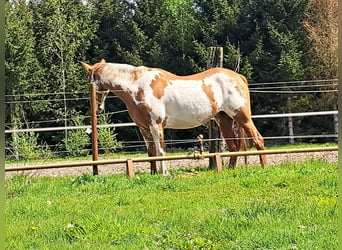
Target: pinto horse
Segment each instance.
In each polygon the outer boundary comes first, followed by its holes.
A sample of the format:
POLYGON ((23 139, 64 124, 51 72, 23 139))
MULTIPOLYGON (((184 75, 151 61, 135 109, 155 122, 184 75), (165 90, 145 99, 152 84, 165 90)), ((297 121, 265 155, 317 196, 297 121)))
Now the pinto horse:
MULTIPOLYGON (((197 74, 186 76, 178 76, 162 69, 142 66, 137 67, 126 64, 108 63, 103 59, 98 63, 91 65, 81 62, 88 75, 88 81, 96 86, 98 109, 103 109, 104 101, 109 92, 112 92, 124 102, 131 118, 138 126, 147 146, 148 156, 165 156, 164 128, 179 129, 185 129, 197 127, 214 118, 218 125, 227 145, 229 151, 238 151, 239 147, 233 129, 233 122, 242 127, 247 136, 251 138, 257 150, 264 150, 264 141, 254 124, 251 118, 250 98, 247 80, 244 76, 228 69, 220 68, 213 68, 197 74)), ((165 162, 161 161, 161 171, 163 175, 169 175, 165 162)), ((156 173, 157 169, 156 162, 151 160, 151 173, 156 173)), ((261 154, 260 160, 261 166, 266 167, 266 156, 261 154)), ((229 167, 235 167, 237 157, 231 157, 229 167)))

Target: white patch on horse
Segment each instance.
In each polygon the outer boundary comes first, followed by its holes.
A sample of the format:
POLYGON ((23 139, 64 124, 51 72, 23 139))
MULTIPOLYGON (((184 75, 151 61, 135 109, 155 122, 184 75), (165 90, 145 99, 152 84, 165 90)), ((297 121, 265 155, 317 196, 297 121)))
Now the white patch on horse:
POLYGON ((212 115, 212 111, 210 103, 206 94, 202 88, 202 81, 198 80, 172 80, 168 86, 164 90, 164 95, 161 100, 165 107, 165 116, 168 118, 166 124, 165 128, 191 128, 199 126, 209 119, 212 115))
POLYGON ((231 78, 224 74, 218 73, 204 79, 205 85, 212 85, 212 89, 214 96, 216 102, 220 111, 224 111, 230 116, 232 117, 236 115, 236 111, 238 110, 246 104, 246 96, 242 96, 240 91, 238 91, 238 84, 235 79, 231 78))
MULTIPOLYGON (((145 102, 151 106, 152 107, 154 99, 156 99, 154 95, 153 94, 153 90, 151 87, 151 83, 162 73, 158 71, 145 71, 140 78, 135 82, 139 88, 143 90, 145 99, 144 101, 137 100, 134 96, 133 98, 133 102, 134 101, 136 105, 138 105, 144 102, 145 102)), ((157 106, 160 103, 156 103, 157 106)))

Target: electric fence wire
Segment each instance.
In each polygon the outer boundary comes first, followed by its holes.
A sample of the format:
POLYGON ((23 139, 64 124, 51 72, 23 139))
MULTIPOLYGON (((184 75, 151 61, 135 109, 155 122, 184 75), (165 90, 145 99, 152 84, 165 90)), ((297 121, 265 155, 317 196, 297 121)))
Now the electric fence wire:
MULTIPOLYGON (((272 82, 248 83, 248 87, 255 86, 260 86, 264 87, 266 85, 286 85, 282 87, 292 87, 290 88, 299 87, 303 87, 310 86, 314 87, 330 85, 331 86, 335 86, 338 84, 310 85, 304 85, 303 84, 310 83, 334 82, 335 82, 339 81, 337 80, 339 79, 324 79, 320 80, 306 80, 292 81, 272 82), (289 84, 301 84, 303 85, 299 85, 287 85, 289 84)), ((7 94, 6 93, 5 98, 16 97, 23 97, 38 96, 42 96, 51 95, 49 96, 58 95, 78 95, 76 94, 85 95, 89 95, 89 91, 74 91, 72 92, 57 92, 39 93, 35 93, 15 94, 7 94)), ((47 99, 42 99, 45 100, 47 99)))
MULTIPOLYGON (((339 79, 328 79, 324 80, 311 80, 293 81, 275 82, 257 83, 253 83, 249 84, 251 93, 276 94, 298 94, 321 93, 333 93, 339 91, 335 88, 338 84, 333 83, 331 84, 322 84, 298 85, 299 83, 314 83, 331 82, 335 82, 339 79), (315 87, 324 88, 328 88, 333 87, 333 89, 295 90, 289 90, 289 88, 295 89, 296 88, 317 88, 315 87), (286 84, 286 86, 269 86, 272 85, 283 85, 286 84), (297 84, 296 85, 288 86, 288 84, 297 84), (280 90, 285 88, 287 90, 280 90)), ((50 102, 71 101, 90 100, 90 97, 74 97, 72 98, 63 99, 57 98, 52 99, 26 100, 17 100, 5 101, 5 105, 16 104, 26 104, 40 102, 50 102)), ((5 98, 14 97, 40 96, 41 95, 59 95, 66 94, 71 95, 79 94, 83 95, 88 94, 88 92, 78 91, 71 92, 43 93, 18 94, 16 95, 5 95, 5 98)), ((40 124, 55 123, 64 122, 70 120, 70 119, 64 117, 60 118, 56 117, 58 118, 46 120, 30 121, 26 122, 26 124, 40 124)), ((123 112, 127 112, 127 110, 118 111, 109 113, 106 113, 110 115, 113 114, 117 114, 123 112)), ((106 100, 118 98, 118 97, 113 95, 109 95, 106 100)), ((5 126, 10 128, 14 123, 6 123, 5 126)), ((92 117, 89 115, 82 117, 86 119, 92 117)))

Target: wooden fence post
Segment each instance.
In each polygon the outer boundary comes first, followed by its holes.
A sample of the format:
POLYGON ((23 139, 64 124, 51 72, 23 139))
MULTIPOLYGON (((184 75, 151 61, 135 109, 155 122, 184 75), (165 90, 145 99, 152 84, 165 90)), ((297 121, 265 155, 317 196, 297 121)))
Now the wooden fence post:
POLYGON ((127 159, 126 164, 126 171, 127 175, 131 178, 134 178, 135 175, 134 170, 133 163, 132 159, 127 159))
POLYGON ((218 154, 215 154, 215 158, 214 158, 216 165, 217 172, 222 172, 222 168, 223 170, 222 166, 223 165, 222 163, 222 159, 220 155, 221 154, 216 153, 218 154))
MULTIPOLYGON (((92 115, 91 124, 92 146, 92 157, 93 161, 97 161, 98 159, 98 142, 97 123, 97 117, 96 110, 97 112, 96 101, 96 87, 94 83, 92 83, 91 86, 91 117, 92 115)), ((93 165, 93 175, 98 175, 98 167, 97 165, 93 165)))
MULTIPOLYGON (((214 120, 210 120, 208 125, 209 131, 209 153, 220 152, 221 147, 220 145, 221 139, 217 139, 221 137, 221 135, 218 126, 214 120)), ((209 47, 208 50, 207 68, 222 67, 223 65, 223 47, 209 47)), ((213 169, 217 168, 218 164, 217 166, 216 158, 209 158, 209 169, 213 169)))

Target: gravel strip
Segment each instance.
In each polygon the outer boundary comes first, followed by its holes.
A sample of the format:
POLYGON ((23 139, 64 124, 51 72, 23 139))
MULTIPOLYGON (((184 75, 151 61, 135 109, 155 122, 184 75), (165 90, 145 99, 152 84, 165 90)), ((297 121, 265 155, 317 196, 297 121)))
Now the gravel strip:
MULTIPOLYGON (((338 151, 328 151, 326 152, 295 153, 270 155, 266 155, 269 167, 286 162, 301 162, 308 159, 321 159, 328 162, 337 164, 338 158, 338 151)), ((92 173, 92 166, 86 166, 82 167, 72 167, 49 169, 29 170, 11 171, 5 173, 5 178, 9 178, 19 174, 26 174, 31 177, 48 176, 78 176, 84 173, 92 173)), ((176 160, 166 161, 166 165, 169 169, 173 169, 197 167, 207 167, 209 163, 209 158, 204 159, 194 159, 176 160)), ((99 175, 123 174, 126 173, 126 164, 109 164, 107 165, 102 165, 98 166, 99 175)), ((140 172, 150 172, 150 167, 148 162, 138 162, 134 164, 135 173, 140 172)), ((248 156, 248 165, 259 165, 259 160, 258 156, 248 156)), ((244 157, 239 157, 237 167, 244 166, 244 157)), ((227 165, 229 158, 225 157, 222 161, 227 165)), ((14 167, 20 165, 11 164, 10 166, 14 167)))

